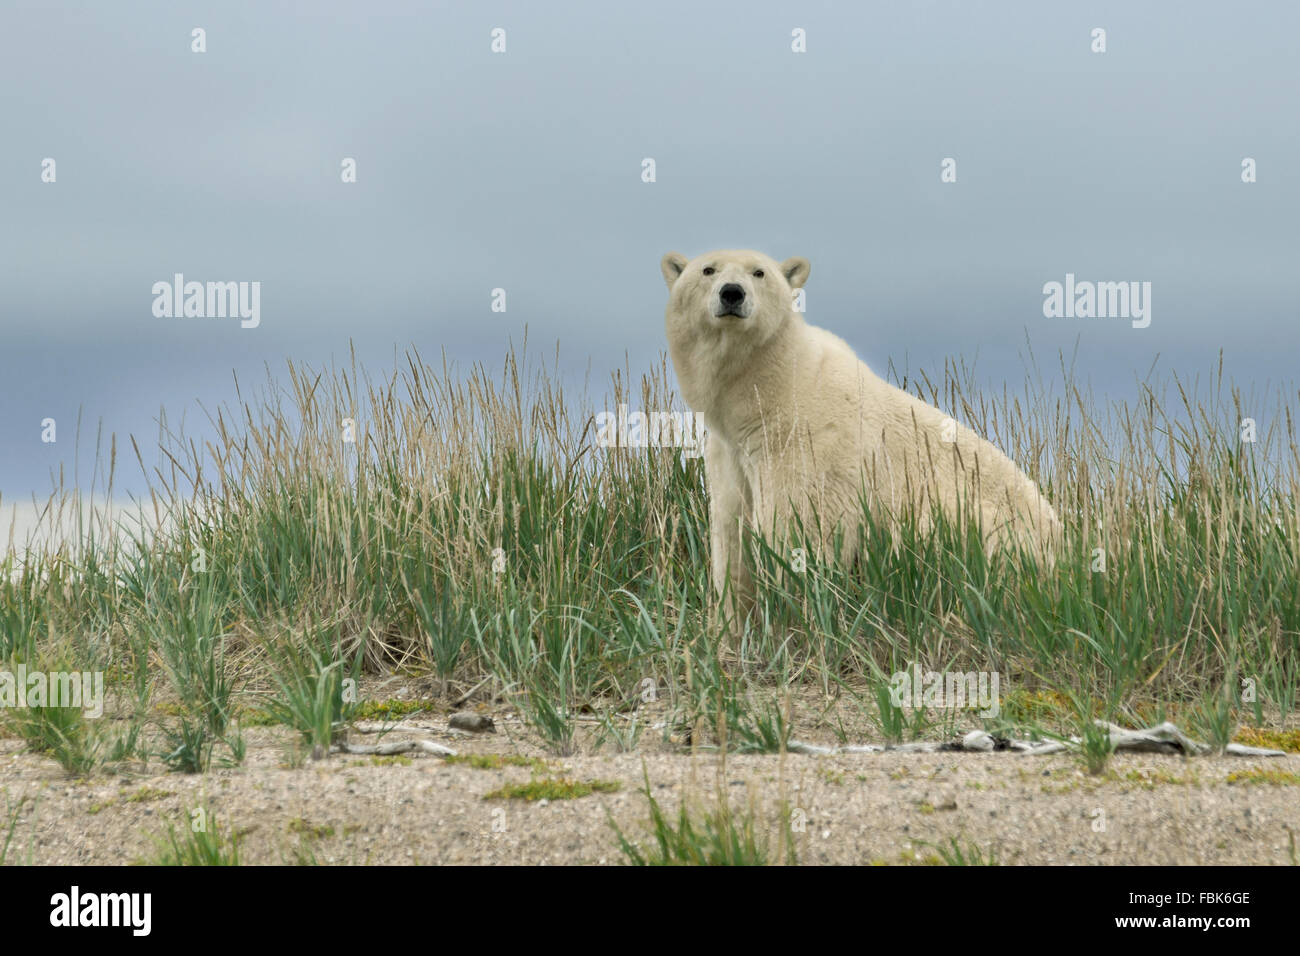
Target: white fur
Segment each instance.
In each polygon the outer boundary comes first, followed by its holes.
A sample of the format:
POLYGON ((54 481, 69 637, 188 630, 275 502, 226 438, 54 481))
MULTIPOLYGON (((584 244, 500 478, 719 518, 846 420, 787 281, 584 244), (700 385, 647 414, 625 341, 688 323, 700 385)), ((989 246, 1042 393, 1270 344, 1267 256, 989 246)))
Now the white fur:
POLYGON ((758 251, 714 251, 691 260, 672 252, 660 263, 670 290, 665 323, 671 356, 684 399, 710 429, 704 458, 710 499, 712 571, 719 592, 729 571, 739 607, 747 608, 753 585, 741 553, 742 529, 746 524, 775 539, 790 533, 790 518, 802 518, 808 539, 800 544, 824 555, 838 522, 844 535, 842 557, 849 560, 857 550, 857 519, 864 496, 875 515, 890 520, 910 508, 924 529, 936 504, 949 516, 976 514, 989 550, 1016 542, 1049 557, 1060 536, 1060 521, 1033 482, 995 446, 940 411, 876 376, 838 336, 806 323, 793 306, 793 290, 808 280, 809 262, 795 257, 780 264, 758 251), (722 315, 721 288, 734 282, 746 292, 742 316, 722 315), (822 524, 813 528, 814 512, 822 524))

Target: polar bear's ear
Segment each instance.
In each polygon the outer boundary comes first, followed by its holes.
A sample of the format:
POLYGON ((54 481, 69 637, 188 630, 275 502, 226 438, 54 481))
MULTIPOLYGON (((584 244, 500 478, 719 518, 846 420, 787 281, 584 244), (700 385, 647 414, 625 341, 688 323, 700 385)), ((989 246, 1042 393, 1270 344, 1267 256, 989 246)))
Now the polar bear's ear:
POLYGON ((661 269, 667 285, 671 289, 677 279, 688 264, 686 257, 676 252, 670 252, 661 259, 661 269))
POLYGON ((796 289, 804 286, 810 274, 810 264, 808 260, 802 257, 793 257, 784 261, 781 265, 781 270, 791 287, 796 289))

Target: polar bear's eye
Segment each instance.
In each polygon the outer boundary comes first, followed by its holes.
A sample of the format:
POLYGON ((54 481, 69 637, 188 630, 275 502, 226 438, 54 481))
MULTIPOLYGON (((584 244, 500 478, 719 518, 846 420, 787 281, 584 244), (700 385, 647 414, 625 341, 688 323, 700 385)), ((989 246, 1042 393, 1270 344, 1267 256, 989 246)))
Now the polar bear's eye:
POLYGON ((715 270, 713 267, 705 267, 702 271, 704 275, 708 276, 714 274, 715 270))
POLYGON ((760 269, 754 271, 753 276, 757 278, 764 278, 764 271, 760 269))

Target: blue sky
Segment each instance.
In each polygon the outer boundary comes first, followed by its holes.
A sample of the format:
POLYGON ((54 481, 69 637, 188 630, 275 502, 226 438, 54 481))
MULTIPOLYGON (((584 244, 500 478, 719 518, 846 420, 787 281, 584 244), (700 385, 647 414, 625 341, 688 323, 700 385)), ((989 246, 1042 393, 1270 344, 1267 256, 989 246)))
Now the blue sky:
MULTIPOLYGON (((627 365, 635 372, 664 350, 662 253, 742 246, 812 260, 806 318, 845 337, 874 368, 939 369, 945 357, 965 358, 992 387, 1022 384, 1026 341, 1048 368, 1064 348, 1100 396, 1124 397, 1148 370, 1207 375, 1224 349, 1226 373, 1249 386, 1292 385, 1300 333, 1295 281, 1300 217, 1300 123, 1296 123, 1300 5, 1285 3, 672 3, 77 3, 7 1, 0 36, 0 411, 0 494, 8 501, 47 491, 52 470, 74 475, 76 416, 83 416, 80 479, 88 481, 95 428, 155 443, 159 411, 204 435, 196 401, 210 408, 234 399, 232 371, 248 382, 285 363, 342 361, 350 344, 377 371, 409 344, 430 360, 499 363, 511 339, 559 357, 576 381, 627 365), (152 285, 178 272, 193 280, 261 282, 261 325, 154 317, 152 285), (1152 324, 1141 330, 1120 319, 1046 319, 1041 287, 1070 273, 1082 280, 1151 282, 1152 324), (58 443, 39 441, 43 417, 59 421, 58 443), (357 159, 358 182, 340 183, 342 158, 357 159), (943 158, 957 160, 957 183, 939 182, 943 158), (506 288, 508 312, 491 312, 491 289, 506 288), (190 52, 192 28, 206 29, 207 53, 190 52), (807 53, 790 52, 792 29, 807 30, 807 53), (1242 158, 1256 159, 1258 182, 1241 182, 1242 158), (506 53, 491 53, 491 30, 506 29, 506 53), (657 182, 641 182, 642 158, 656 159, 657 182), (1106 29, 1107 52, 1091 52, 1093 27, 1106 29), (40 181, 44 158, 56 159, 57 182, 40 181)), ((118 488, 142 487, 132 459, 118 488)))

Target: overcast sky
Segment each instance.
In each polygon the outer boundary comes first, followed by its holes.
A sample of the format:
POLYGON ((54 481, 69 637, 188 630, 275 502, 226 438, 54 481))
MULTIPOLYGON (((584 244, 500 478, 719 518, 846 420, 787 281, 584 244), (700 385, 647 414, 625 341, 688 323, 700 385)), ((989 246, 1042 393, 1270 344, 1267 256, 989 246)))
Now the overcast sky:
MULTIPOLYGON (((1102 395, 1123 395, 1149 369, 1205 374, 1224 348, 1226 370, 1242 383, 1292 383, 1300 335, 1296 280, 1300 242, 1299 4, 1121 3, 684 3, 84 2, 6 0, 0 19, 0 488, 6 502, 48 489, 50 471, 74 466, 74 420, 83 414, 81 478, 87 480, 95 425, 151 443, 160 407, 202 432, 195 407, 233 400, 232 370, 248 381, 289 358, 318 363, 345 356, 349 340, 375 370, 391 366, 395 347, 496 364, 527 325, 533 349, 553 352, 577 378, 628 363, 635 372, 664 349, 661 254, 743 246, 812 260, 806 317, 844 336, 873 367, 939 368, 948 355, 972 360, 990 385, 1021 384, 1025 340, 1046 363, 1078 342, 1078 367, 1102 395), (1044 317, 1043 286, 1070 273, 1082 280, 1151 282, 1151 322, 1044 317), (152 286, 180 272, 189 280, 261 282, 261 320, 156 318, 152 286), (58 420, 58 443, 40 442, 42 418, 58 420), (356 158, 357 183, 340 182, 343 158, 356 158), (940 182, 941 161, 956 159, 957 182, 940 182), (191 52, 193 28, 206 30, 207 53, 191 52), (1256 160, 1258 182, 1242 183, 1244 158, 1256 160), (496 287, 507 290, 507 312, 490 311, 496 287), (1093 53, 1092 29, 1106 29, 1106 53, 1093 53), (791 52, 794 29, 806 30, 807 53, 791 52), (656 160, 656 183, 641 181, 644 158, 656 160), (506 53, 491 52, 496 27, 506 30, 506 53), (56 183, 42 182, 44 159, 56 160, 56 183)), ((133 463, 122 486, 141 486, 133 463)))

